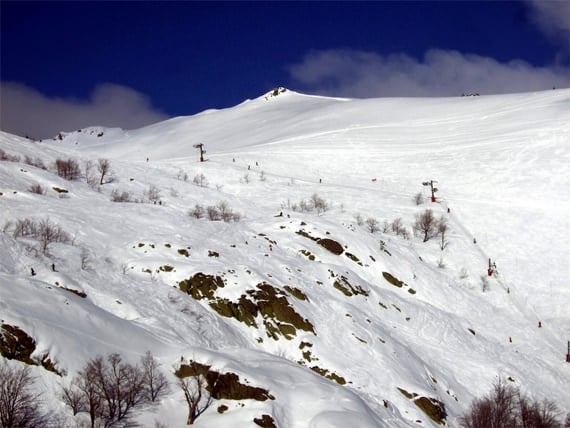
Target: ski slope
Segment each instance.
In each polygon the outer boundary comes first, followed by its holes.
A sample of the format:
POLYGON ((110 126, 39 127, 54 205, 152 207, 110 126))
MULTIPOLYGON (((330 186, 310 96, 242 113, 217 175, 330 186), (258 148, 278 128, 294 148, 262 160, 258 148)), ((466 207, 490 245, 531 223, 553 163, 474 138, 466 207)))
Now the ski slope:
MULTIPOLYGON (((276 400, 216 403, 195 422, 196 427, 251 426, 253 418, 269 413, 278 427, 400 427, 438 426, 400 390, 439 400, 445 405, 447 426, 455 427, 472 400, 488 392, 497 377, 509 378, 535 399, 551 398, 564 413, 570 411, 570 366, 564 360, 570 333, 569 243, 570 217, 570 89, 523 94, 435 99, 338 99, 304 95, 290 91, 270 93, 231 108, 177 118, 135 130, 92 128, 62 132, 58 139, 35 142, 1 132, 0 147, 8 154, 42 158, 46 166, 68 156, 81 162, 103 158, 111 160, 113 181, 94 189, 81 180, 69 182, 52 173, 20 162, 0 161, 0 319, 30 332, 38 343, 38 353, 48 352, 70 379, 91 357, 118 351, 134 362, 150 348, 174 383, 173 369, 182 357, 237 373, 250 384, 268 389, 276 400), (235 301, 261 283, 300 289, 307 299, 287 298, 296 311, 313 325, 314 332, 298 330, 294 338, 271 339, 259 318, 258 329, 216 313, 205 300, 196 300, 178 290, 177 283, 198 272, 223 276, 226 285, 215 296, 235 301), (27 218, 49 218, 73 235, 73 245, 53 244, 49 257, 35 255, 32 240, 14 239, 6 222, 27 218), (425 242, 411 233, 415 216, 427 208, 448 221, 447 246, 441 251, 439 236, 425 242), (215 205, 223 200, 242 217, 236 222, 207 221, 187 215, 197 205, 215 205), (126 191, 141 201, 151 185, 160 191, 160 204, 110 202, 111 191, 126 191), (316 193, 328 203, 328 209, 320 214, 292 209, 316 193), (300 233, 314 237, 334 239, 343 245, 344 254, 335 255, 300 233), (399 217, 409 232, 410 240, 382 228, 399 217), (345 378, 343 386, 308 369, 314 365, 345 378), (348 296, 333 285, 343 277, 359 292, 348 296), (377 219, 381 230, 373 233, 354 216, 377 219), (437 203, 429 202, 428 180, 437 180, 437 203), (406 284, 397 288, 384 278, 386 271, 406 284), (206 146, 206 162, 198 162, 197 142, 206 146), (33 183, 48 189, 44 196, 27 191, 33 183), (497 263, 497 274, 487 278, 488 259, 497 263), (85 300, 62 289, 60 285, 87 293, 85 300), (81 269, 81 251, 89 253, 89 268, 81 269), (427 201, 418 207, 411 199, 421 191, 427 201), (197 186, 192 179, 202 173, 209 185, 197 186), (222 415, 215 410, 222 403, 230 408, 222 415), (309 362, 302 354, 310 342, 309 362), (69 190, 64 198, 53 187, 69 190), (177 249, 188 249, 189 257, 182 256, 177 249), (175 268, 169 272, 159 269, 166 264, 175 268)), ((136 422, 142 426, 185 426, 186 410, 182 392, 174 387, 159 405, 137 413, 136 422)), ((50 406, 72 427, 78 422, 57 398, 60 377, 35 367, 50 406)))

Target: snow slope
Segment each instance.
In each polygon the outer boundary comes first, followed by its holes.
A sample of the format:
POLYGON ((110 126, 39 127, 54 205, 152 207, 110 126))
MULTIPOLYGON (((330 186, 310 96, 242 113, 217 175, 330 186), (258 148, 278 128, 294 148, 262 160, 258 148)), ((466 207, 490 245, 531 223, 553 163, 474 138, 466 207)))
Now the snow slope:
MULTIPOLYGON (((81 180, 69 182, 48 171, 20 162, 0 161, 0 320, 28 331, 38 342, 38 354, 46 351, 70 379, 92 356, 120 352, 133 362, 149 348, 169 373, 182 357, 210 365, 221 372, 233 371, 253 385, 268 389, 275 399, 262 402, 224 400, 230 410, 220 415, 217 402, 196 421, 196 426, 252 426, 254 417, 270 413, 278 427, 395 427, 436 426, 401 390, 442 401, 447 408, 447 425, 454 427, 473 399, 486 393, 498 376, 511 379, 534 398, 554 400, 563 411, 570 411, 570 399, 565 390, 570 380, 570 365, 564 362, 570 332, 569 245, 570 191, 570 89, 524 94, 436 99, 331 99, 287 91, 274 96, 270 93, 234 107, 170 120, 132 131, 96 127, 64 133, 52 141, 34 142, 1 132, 0 146, 7 154, 41 158, 48 167, 58 158, 75 158, 81 163, 107 157, 113 168, 112 181, 94 189, 81 180), (259 315, 256 328, 219 314, 204 300, 196 300, 178 290, 177 283, 199 272, 223 276, 226 286, 215 291, 217 297, 235 301, 264 281, 281 290, 297 313, 312 324, 314 332, 297 329, 294 338, 271 338, 259 315), (73 236, 73 244, 52 244, 48 257, 35 254, 33 240, 14 239, 8 222, 28 218, 53 220, 73 236), (428 208, 448 221, 447 245, 442 252, 438 236, 425 243, 411 234, 415 215, 428 208), (238 222, 207 221, 187 215, 198 204, 205 207, 222 201, 242 216, 238 222), (160 204, 110 202, 111 191, 130 192, 133 198, 143 200, 151 185, 160 190, 160 204), (320 214, 293 209, 317 193, 330 207, 320 214), (437 179, 437 202, 417 206, 412 200, 416 193, 430 194, 423 182, 437 179), (328 251, 311 238, 332 238, 344 247, 341 256, 328 251), (396 236, 389 225, 399 217, 412 237, 396 236), (309 369, 314 365, 347 381, 343 386, 309 369), (355 219, 376 218, 382 230, 372 233, 355 219), (205 145, 207 162, 198 162, 197 142, 205 145), (488 258, 497 263, 497 274, 487 278, 488 258), (44 196, 28 192, 33 183, 48 189, 44 196), (385 279, 385 272, 406 283, 398 288, 385 279), (202 173, 209 185, 197 186, 192 179, 202 173), (284 287, 299 289, 307 299, 297 298, 284 287), (83 299, 59 287, 86 292, 83 299), (88 256, 88 266, 81 267, 82 254, 88 256), (69 190, 65 195, 52 191, 53 187, 69 190), (38 275, 29 277, 30 266, 38 275)), ((176 388, 158 405, 136 415, 141 426, 184 426, 187 417, 182 395, 176 388)), ((57 398, 59 377, 38 368, 43 390, 53 392, 46 404, 76 423, 57 398)))

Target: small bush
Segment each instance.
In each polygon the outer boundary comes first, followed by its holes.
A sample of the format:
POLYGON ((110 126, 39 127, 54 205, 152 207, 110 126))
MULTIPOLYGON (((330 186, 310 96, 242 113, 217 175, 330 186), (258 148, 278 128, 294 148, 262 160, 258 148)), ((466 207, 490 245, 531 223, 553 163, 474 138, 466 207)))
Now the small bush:
POLYGON ((132 195, 130 192, 125 191, 121 192, 117 189, 113 189, 111 193, 111 201, 114 202, 122 202, 124 203, 133 202, 132 195))
POLYGON ((145 197, 147 198, 149 202, 156 204, 160 202, 160 191, 156 186, 152 185, 150 185, 148 189, 144 193, 145 197))
POLYGON ((18 162, 20 161, 20 157, 16 155, 11 155, 7 153, 2 149, 0 149, 0 161, 7 161, 14 162, 18 162))
POLYGON ((47 168, 40 157, 33 158, 29 157, 31 156, 26 155, 24 159, 24 162, 29 165, 45 170, 47 169, 47 168))
POLYGON ((34 184, 30 186, 29 191, 32 193, 36 194, 43 195, 46 193, 46 189, 44 188, 39 184, 34 184))
POLYGON ((200 205, 198 204, 197 203, 193 209, 189 211, 189 215, 196 218, 196 219, 200 219, 203 218, 205 214, 205 209, 200 205))
POLYGON ((413 200, 416 205, 420 205, 424 203, 425 200, 421 192, 418 192, 418 193, 414 195, 413 200))
POLYGON ((208 185, 208 181, 202 172, 201 174, 196 174, 193 179, 193 182, 199 186, 202 187, 207 187, 208 185))

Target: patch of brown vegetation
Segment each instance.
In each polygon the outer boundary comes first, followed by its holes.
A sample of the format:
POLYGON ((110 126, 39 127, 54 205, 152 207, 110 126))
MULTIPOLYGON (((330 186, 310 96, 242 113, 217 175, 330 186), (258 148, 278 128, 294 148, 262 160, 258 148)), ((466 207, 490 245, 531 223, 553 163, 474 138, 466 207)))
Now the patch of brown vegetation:
POLYGON ((344 251, 342 245, 338 242, 332 239, 328 238, 324 238, 316 241, 318 244, 322 246, 329 251, 336 255, 341 255, 344 251))
POLYGON ((183 364, 176 370, 175 375, 180 378, 202 375, 206 380, 207 384, 206 388, 215 399, 227 399, 238 400, 253 399, 259 401, 274 400, 275 398, 265 389, 251 386, 241 383, 238 375, 234 373, 230 372, 222 374, 211 369, 211 366, 198 363, 192 360, 189 364, 183 364))
POLYGON ((272 416, 265 414, 264 414, 259 418, 254 418, 253 421, 255 424, 263 428, 277 428, 277 426, 272 416))
POLYGON ((199 300, 206 298, 211 300, 215 298, 214 292, 218 288, 223 288, 225 284, 223 280, 220 276, 207 275, 200 272, 185 280, 180 281, 178 285, 181 291, 191 295, 194 299, 199 300))

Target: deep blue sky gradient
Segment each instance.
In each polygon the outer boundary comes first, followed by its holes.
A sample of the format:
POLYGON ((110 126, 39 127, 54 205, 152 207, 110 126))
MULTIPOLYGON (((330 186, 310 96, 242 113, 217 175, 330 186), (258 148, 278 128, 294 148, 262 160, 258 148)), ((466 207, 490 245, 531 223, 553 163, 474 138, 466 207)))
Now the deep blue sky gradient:
MULTIPOLYGON (((383 55, 402 52, 419 59, 431 47, 490 57, 502 62, 521 59, 535 66, 547 66, 553 63, 562 46, 554 44, 530 22, 528 5, 521 1, 509 1, 277 2, 22 2, 2 1, 0 6, 1 22, 1 55, 0 72, 1 80, 22 83, 49 97, 70 97, 86 99, 96 85, 106 82, 127 86, 150 97, 153 107, 169 116, 188 115, 210 108, 223 108, 260 95, 278 85, 311 93, 311 87, 299 87, 289 72, 289 66, 301 62, 309 51, 340 48, 373 52, 383 55)), ((562 55, 563 66, 568 66, 568 56, 562 55)))

